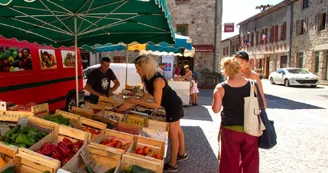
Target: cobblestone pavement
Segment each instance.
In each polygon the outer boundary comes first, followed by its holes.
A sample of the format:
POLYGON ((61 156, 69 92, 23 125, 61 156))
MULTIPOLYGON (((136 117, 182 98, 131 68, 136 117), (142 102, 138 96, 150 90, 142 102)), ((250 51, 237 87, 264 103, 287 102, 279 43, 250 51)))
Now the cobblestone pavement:
MULTIPOLYGON (((268 102, 269 107, 267 111, 269 118, 275 121, 275 126, 278 137, 278 145, 270 150, 260 150, 260 169, 261 173, 328 173, 328 137, 327 133, 328 129, 328 87, 308 88, 286 88, 282 86, 270 85, 265 79, 263 83, 268 102)), ((217 172, 218 164, 217 158, 218 148, 217 136, 220 122, 219 115, 215 115, 211 110, 212 94, 212 90, 202 90, 199 96, 199 106, 185 108, 185 116, 181 121, 181 125, 185 133, 186 143, 186 150, 189 155, 189 160, 182 162, 178 164, 179 173, 206 173, 217 172)))

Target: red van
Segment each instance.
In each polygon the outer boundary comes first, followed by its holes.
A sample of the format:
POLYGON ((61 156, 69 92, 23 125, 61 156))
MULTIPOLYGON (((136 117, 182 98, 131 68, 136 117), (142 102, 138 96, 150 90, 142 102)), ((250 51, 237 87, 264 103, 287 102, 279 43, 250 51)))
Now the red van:
MULTIPOLYGON (((0 36, 0 100, 16 104, 23 105, 30 102, 41 103, 49 103, 49 109, 51 113, 57 109, 63 109, 70 110, 70 107, 76 103, 75 61, 75 56, 74 47, 68 48, 65 47, 55 48, 47 46, 42 46, 35 43, 31 43, 24 41, 20 42, 15 39, 6 39, 0 36)), ((82 67, 82 63, 79 51, 78 52, 78 72, 79 82, 78 80, 80 101, 84 98, 83 88, 82 67)))

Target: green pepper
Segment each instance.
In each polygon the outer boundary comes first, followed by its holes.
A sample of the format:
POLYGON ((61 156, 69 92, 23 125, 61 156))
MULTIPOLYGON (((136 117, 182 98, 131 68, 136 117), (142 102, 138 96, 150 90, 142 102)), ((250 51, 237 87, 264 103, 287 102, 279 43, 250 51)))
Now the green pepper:
POLYGON ((97 172, 93 171, 91 167, 90 168, 91 163, 88 165, 87 165, 85 169, 86 169, 87 173, 95 173, 97 172))
POLYGON ((106 171, 105 173, 114 173, 116 169, 116 167, 115 167, 113 168, 112 168, 106 171))
POLYGON ((1 173, 14 173, 15 171, 15 166, 11 166, 9 167, 5 170, 1 173))
POLYGON ((16 143, 12 145, 19 147, 26 148, 27 148, 26 144, 21 144, 23 143, 19 144, 16 143))
POLYGON ((128 168, 128 173, 130 171, 132 173, 155 173, 155 172, 148 169, 146 169, 136 165, 133 165, 128 168))
POLYGON ((34 139, 31 137, 27 135, 23 134, 19 134, 16 139, 16 143, 21 144, 26 144, 27 146, 31 146, 36 143, 35 139, 34 139))
POLYGON ((17 132, 21 127, 21 125, 18 125, 16 126, 10 130, 6 132, 3 136, 3 137, 7 143, 7 138, 8 138, 13 134, 17 132))

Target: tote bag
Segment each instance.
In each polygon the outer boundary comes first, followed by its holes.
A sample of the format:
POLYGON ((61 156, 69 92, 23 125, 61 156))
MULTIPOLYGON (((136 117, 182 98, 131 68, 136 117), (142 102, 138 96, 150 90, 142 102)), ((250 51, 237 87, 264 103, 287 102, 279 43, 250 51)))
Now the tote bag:
MULTIPOLYGON (((259 107, 258 100, 254 95, 255 81, 250 80, 250 96, 244 98, 244 131, 248 134, 252 136, 261 136, 265 127, 260 117, 260 111, 259 107)), ((259 96, 261 95, 259 94, 258 94, 259 96)))
MULTIPOLYGON (((261 109, 260 116, 265 127, 265 130, 264 130, 262 135, 259 138, 259 142, 258 144, 259 148, 266 149, 270 149, 274 147, 277 143, 277 137, 274 126, 274 121, 269 120, 266 112, 264 106, 263 99, 262 97, 258 97, 258 100, 260 108, 261 109)), ((257 84, 255 84, 257 91, 257 93, 261 93, 257 84)))

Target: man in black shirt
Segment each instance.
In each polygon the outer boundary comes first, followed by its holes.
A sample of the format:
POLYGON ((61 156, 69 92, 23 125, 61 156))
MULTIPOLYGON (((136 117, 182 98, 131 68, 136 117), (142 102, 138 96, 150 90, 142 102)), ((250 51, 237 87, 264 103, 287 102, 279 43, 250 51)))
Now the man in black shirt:
POLYGON ((110 64, 110 59, 107 57, 105 57, 101 59, 101 66, 97 69, 93 70, 88 76, 87 85, 86 83, 85 90, 86 90, 91 93, 90 94, 90 102, 96 104, 98 103, 99 96, 108 96, 112 95, 115 90, 120 86, 120 84, 118 80, 113 71, 109 68, 110 64), (114 85, 113 88, 110 88, 110 81, 113 81, 114 85))

